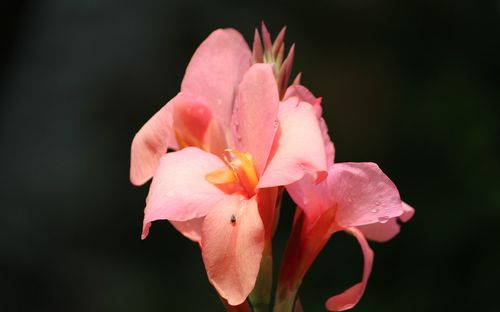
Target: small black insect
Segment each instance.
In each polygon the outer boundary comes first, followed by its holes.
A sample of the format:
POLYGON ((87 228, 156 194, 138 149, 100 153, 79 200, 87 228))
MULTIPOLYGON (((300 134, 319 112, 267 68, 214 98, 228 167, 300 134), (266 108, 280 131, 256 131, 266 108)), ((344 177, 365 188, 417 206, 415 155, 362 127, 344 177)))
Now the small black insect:
POLYGON ((236 222, 236 216, 233 214, 232 213, 230 220, 232 224, 235 224, 236 222))

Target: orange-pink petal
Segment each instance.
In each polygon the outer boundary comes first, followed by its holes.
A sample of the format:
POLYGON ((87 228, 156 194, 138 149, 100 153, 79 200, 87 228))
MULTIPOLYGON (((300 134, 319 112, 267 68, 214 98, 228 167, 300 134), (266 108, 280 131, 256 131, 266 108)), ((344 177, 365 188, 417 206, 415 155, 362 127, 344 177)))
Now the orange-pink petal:
POLYGON ((146 205, 143 227, 143 239, 147 236, 151 222, 158 220, 185 221, 197 218, 204 217, 213 206, 227 195, 216 186, 205 179, 205 176, 209 173, 227 166, 221 159, 214 155, 203 151, 194 147, 188 147, 181 150, 164 155, 151 184, 146 205))
POLYGON ((186 101, 185 95, 179 94, 162 107, 157 113, 150 118, 136 134, 133 140, 131 148, 130 181, 135 185, 141 185, 147 182, 153 175, 159 163, 160 158, 166 153, 168 147, 176 147, 175 135, 172 126, 173 121, 172 110, 174 103, 186 101))
POLYGON ((336 207, 337 211, 336 216, 336 222, 343 227, 348 227, 357 226, 375 223, 384 223, 392 218, 400 216, 403 212, 401 201, 398 190, 391 180, 384 174, 376 164, 372 163, 337 163, 330 167, 327 180, 330 200, 336 207))
POLYGON ((385 223, 376 223, 360 226, 358 228, 364 235, 367 239, 372 240, 378 242, 385 242, 391 239, 397 235, 400 231, 400 225, 398 221, 405 222, 411 219, 414 214, 414 209, 404 202, 402 201, 403 213, 400 217, 392 218, 385 223))
POLYGON ((212 111, 206 104, 198 100, 194 97, 185 93, 179 93, 190 101, 176 102, 173 106, 172 112, 173 118, 173 128, 180 147, 191 146, 196 146, 202 148, 205 143, 205 135, 212 119, 212 111))
POLYGON ((273 68, 271 64, 255 64, 246 72, 240 85, 236 99, 231 122, 231 128, 233 136, 233 140, 237 149, 252 155, 252 159, 258 175, 260 176, 265 166, 269 156, 278 125, 277 115, 278 115, 279 96, 275 78, 273 72, 273 68))
POLYGON ((202 254, 209 280, 217 290, 221 297, 225 298, 230 305, 242 304, 254 287, 259 270, 264 244, 264 228, 259 213, 255 196, 248 200, 240 196, 233 195, 226 198, 215 205, 205 217, 202 230, 202 254))
POLYGON ((346 231, 352 234, 357 240, 362 250, 364 258, 364 264, 362 281, 356 284, 338 295, 332 297, 327 300, 325 305, 327 310, 332 311, 344 311, 353 308, 360 300, 365 290, 371 271, 373 263, 374 255, 366 240, 361 232, 355 228, 348 228, 346 231))
POLYGON ((197 49, 192 58, 187 68, 181 87, 181 91, 186 92, 201 97, 208 105, 212 107, 214 115, 223 129, 228 129, 233 106, 233 102, 237 87, 245 72, 249 67, 251 63, 251 52, 246 42, 239 32, 233 29, 218 29, 210 34, 197 49))
POLYGON ((308 220, 315 221, 328 209, 332 208, 332 203, 327 195, 329 191, 326 180, 319 184, 315 183, 315 177, 310 174, 305 174, 303 178, 298 181, 286 186, 287 191, 293 200, 304 212, 307 216, 308 220))
POLYGON ((306 102, 313 105, 316 114, 319 119, 322 114, 322 110, 321 106, 322 98, 320 97, 316 97, 305 87, 301 85, 290 85, 287 89, 283 98, 285 100, 292 97, 298 97, 302 101, 306 102))
POLYGON ((258 184, 258 188, 283 185, 287 185, 301 179, 305 173, 310 173, 320 178, 325 176, 327 166, 325 149, 319 124, 311 105, 305 102, 300 102, 295 96, 281 103, 278 114, 279 128, 271 154, 271 158, 258 184))
POLYGON ((195 218, 190 220, 182 221, 170 221, 173 226, 183 235, 189 239, 195 242, 200 242, 201 240, 201 231, 204 218, 202 217, 200 218, 195 218))
POLYGON ((284 98, 285 100, 289 98, 296 97, 300 100, 308 103, 312 105, 318 119, 325 147, 327 162, 328 165, 333 164, 335 151, 333 143, 328 133, 328 128, 325 121, 322 117, 322 109, 321 105, 322 99, 321 97, 315 97, 307 88, 303 86, 298 84, 294 84, 287 88, 284 98))

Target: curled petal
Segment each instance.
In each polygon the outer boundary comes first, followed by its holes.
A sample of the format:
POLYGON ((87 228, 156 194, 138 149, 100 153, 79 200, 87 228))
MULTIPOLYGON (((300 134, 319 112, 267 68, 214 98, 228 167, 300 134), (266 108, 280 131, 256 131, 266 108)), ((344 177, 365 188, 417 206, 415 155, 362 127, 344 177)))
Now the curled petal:
POLYGON ((271 64, 255 64, 246 72, 240 85, 233 112, 231 128, 233 136, 237 149, 248 153, 252 155, 254 164, 258 175, 261 174, 269 156, 273 141, 278 125, 277 117, 278 113, 279 95, 271 64))
POLYGON ((233 29, 218 29, 210 34, 206 40, 200 45, 194 54, 187 68, 181 87, 182 91, 202 97, 204 101, 212 107, 214 115, 223 129, 229 128, 229 122, 231 117, 233 101, 237 87, 245 72, 249 67, 251 63, 251 53, 249 47, 240 33, 233 29))
POLYGON ((399 219, 402 222, 406 222, 411 219, 414 213, 414 209, 404 202, 402 202, 403 209, 403 213, 400 217, 392 218, 385 223, 375 223, 357 227, 364 235, 367 239, 372 240, 378 242, 385 242, 391 239, 397 235, 400 231, 400 225, 398 222, 399 219))
POLYGON ((224 168, 226 165, 221 159, 214 155, 193 147, 188 147, 178 151, 164 155, 152 182, 148 196, 143 226, 143 239, 147 236, 151 222, 157 220, 184 221, 204 217, 213 206, 216 203, 227 195, 213 184, 207 181, 204 177, 209 173, 224 168))
POLYGON ((259 213, 255 197, 247 200, 240 196, 233 195, 226 198, 215 205, 205 217, 202 230, 202 255, 209 279, 221 296, 227 300, 230 305, 239 305, 245 300, 254 287, 259 270, 264 244, 264 228, 259 213))
POLYGON ((133 140, 131 148, 130 181, 135 185, 141 185, 147 182, 153 176, 155 171, 158 166, 160 159, 167 151, 168 147, 177 148, 172 122, 173 124, 172 109, 174 104, 178 102, 183 102, 187 100, 184 95, 179 94, 166 104, 154 115, 150 118, 136 134, 133 140))
POLYGON ((325 305, 327 310, 332 311, 344 311, 353 308, 360 300, 363 294, 371 272, 374 256, 373 252, 369 247, 368 243, 361 232, 355 228, 350 228, 346 230, 355 237, 358 241, 362 250, 364 258, 364 265, 362 281, 356 284, 338 295, 332 297, 327 300, 325 305))
POLYGON ((327 180, 330 200, 337 209, 336 221, 340 226, 345 227, 357 226, 375 223, 384 223, 392 218, 400 216, 403 212, 401 201, 398 190, 392 182, 380 169, 375 163, 336 163, 330 167, 327 180))
POLYGON ((316 176, 319 181, 326 175, 326 165, 325 149, 317 118, 310 104, 304 102, 300 102, 295 98, 291 98, 281 103, 279 109, 278 118, 280 126, 271 153, 271 157, 258 185, 259 188, 283 185, 287 185, 301 179, 305 173, 310 173, 316 176))

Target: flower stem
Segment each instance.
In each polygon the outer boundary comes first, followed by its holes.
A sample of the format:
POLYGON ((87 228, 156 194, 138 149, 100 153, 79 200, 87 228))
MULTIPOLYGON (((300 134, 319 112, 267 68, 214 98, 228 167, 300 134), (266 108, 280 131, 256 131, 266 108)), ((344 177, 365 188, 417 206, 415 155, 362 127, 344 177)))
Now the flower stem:
POLYGON ((298 285, 293 286, 280 284, 277 290, 273 312, 291 312, 296 310, 293 310, 295 301, 297 296, 297 293, 300 283, 299 281, 298 285))
POLYGON ((257 278, 255 286, 249 297, 254 312, 269 312, 270 307, 271 295, 273 280, 273 270, 272 249, 270 244, 266 244, 262 257, 260 270, 257 278))

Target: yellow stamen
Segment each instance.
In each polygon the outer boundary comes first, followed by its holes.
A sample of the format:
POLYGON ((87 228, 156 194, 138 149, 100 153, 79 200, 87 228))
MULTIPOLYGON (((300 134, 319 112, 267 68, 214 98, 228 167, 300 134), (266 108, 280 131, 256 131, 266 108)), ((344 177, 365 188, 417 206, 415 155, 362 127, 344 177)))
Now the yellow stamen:
POLYGON ((205 177, 207 181, 217 185, 223 184, 232 183, 236 182, 237 180, 232 170, 224 169, 221 170, 219 170, 208 173, 205 177))
POLYGON ((258 178, 257 173, 253 164, 251 155, 247 153, 241 152, 235 149, 225 149, 223 157, 228 166, 228 167, 208 173, 205 177, 208 182, 212 183, 225 192, 230 194, 235 193, 246 194, 249 198, 255 194, 255 188, 258 182, 258 178))
POLYGON ((250 197, 255 193, 255 188, 258 182, 258 177, 250 154, 241 152, 235 149, 226 149, 225 151, 228 159, 229 159, 228 163, 234 171, 238 178, 241 184, 250 197))

